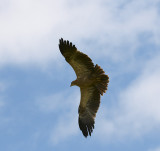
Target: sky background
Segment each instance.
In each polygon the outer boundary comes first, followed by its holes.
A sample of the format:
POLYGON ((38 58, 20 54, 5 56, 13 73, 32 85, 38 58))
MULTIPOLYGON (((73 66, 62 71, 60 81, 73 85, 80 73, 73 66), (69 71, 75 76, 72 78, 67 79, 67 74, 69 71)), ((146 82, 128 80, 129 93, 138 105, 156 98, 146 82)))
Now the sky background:
POLYGON ((160 151, 160 0, 58 0, 0 0, 0 151, 64 151, 68 150, 79 151, 98 151, 160 151), (80 99, 80 92, 78 87, 70 87, 71 81, 75 80, 76 76, 73 70, 60 53, 58 46, 59 40, 61 37, 72 42, 81 51, 87 54, 92 59, 94 63, 100 65, 109 76, 110 80, 107 93, 101 99, 101 104, 96 119, 95 127, 92 137, 84 138, 78 126, 78 107, 80 99))

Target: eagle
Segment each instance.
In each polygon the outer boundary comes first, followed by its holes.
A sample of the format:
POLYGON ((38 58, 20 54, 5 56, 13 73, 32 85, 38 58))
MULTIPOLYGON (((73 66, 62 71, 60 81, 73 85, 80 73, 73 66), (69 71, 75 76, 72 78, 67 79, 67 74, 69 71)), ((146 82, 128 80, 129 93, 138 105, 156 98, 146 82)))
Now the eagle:
POLYGON ((79 107, 78 109, 79 117, 78 119, 79 127, 85 137, 89 136, 93 132, 95 121, 96 114, 98 110, 100 103, 100 96, 104 93, 106 92, 108 85, 109 81, 109 77, 105 73, 102 68, 98 65, 94 65, 91 59, 85 54, 79 51, 71 42, 65 40, 64 41, 62 37, 59 41, 59 48, 61 53, 64 57, 67 62, 71 65, 75 72, 77 77, 77 79, 71 82, 71 86, 76 86, 80 87, 81 97, 79 107))

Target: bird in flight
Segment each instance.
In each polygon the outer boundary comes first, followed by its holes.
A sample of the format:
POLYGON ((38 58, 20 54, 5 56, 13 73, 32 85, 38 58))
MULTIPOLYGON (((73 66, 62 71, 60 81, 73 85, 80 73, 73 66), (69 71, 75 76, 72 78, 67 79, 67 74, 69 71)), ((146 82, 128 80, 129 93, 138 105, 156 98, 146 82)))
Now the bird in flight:
POLYGON ((71 86, 77 85, 76 86, 80 87, 81 97, 79 106, 78 111, 79 115, 78 124, 79 122, 79 127, 85 137, 86 137, 92 133, 94 128, 96 114, 98 110, 100 103, 100 96, 104 93, 106 92, 108 85, 109 81, 109 77, 105 73, 101 67, 96 64, 97 65, 94 65, 91 59, 85 54, 77 50, 77 48, 71 42, 64 40, 61 38, 59 41, 59 48, 61 53, 64 57, 67 62, 71 65, 75 72, 77 77, 77 79, 71 82, 71 86))

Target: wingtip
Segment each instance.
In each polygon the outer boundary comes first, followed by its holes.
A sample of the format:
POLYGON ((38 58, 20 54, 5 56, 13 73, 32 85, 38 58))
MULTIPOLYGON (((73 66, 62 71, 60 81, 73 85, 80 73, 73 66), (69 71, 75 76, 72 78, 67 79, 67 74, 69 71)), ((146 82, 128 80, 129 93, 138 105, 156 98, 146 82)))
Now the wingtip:
POLYGON ((82 120, 79 116, 79 127, 82 132, 82 133, 86 139, 89 135, 90 137, 92 133, 94 128, 94 121, 91 122, 93 123, 84 123, 84 121, 82 121, 82 120))
POLYGON ((64 40, 63 38, 60 38, 59 41, 59 45, 60 51, 62 47, 70 48, 70 49, 75 50, 78 49, 74 46, 76 45, 71 44, 73 43, 68 40, 64 40))
POLYGON ((60 45, 63 41, 63 38, 62 38, 60 39, 59 40, 60 45))

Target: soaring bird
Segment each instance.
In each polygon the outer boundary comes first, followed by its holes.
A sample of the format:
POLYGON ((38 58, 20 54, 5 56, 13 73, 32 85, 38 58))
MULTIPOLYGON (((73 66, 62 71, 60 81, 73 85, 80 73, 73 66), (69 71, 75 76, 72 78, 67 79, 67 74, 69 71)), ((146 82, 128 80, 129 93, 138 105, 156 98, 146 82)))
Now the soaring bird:
POLYGON ((101 67, 96 64, 97 65, 94 65, 91 59, 85 54, 77 50, 77 49, 71 42, 64 40, 61 38, 59 41, 59 48, 61 53, 64 57, 67 62, 71 65, 75 72, 77 77, 77 79, 71 82, 71 86, 77 85, 76 86, 80 87, 81 97, 79 107, 78 109, 79 117, 78 119, 79 127, 85 137, 86 137, 92 133, 94 128, 96 114, 98 110, 100 103, 100 96, 104 93, 106 92, 108 85, 109 81, 109 77, 105 73, 101 67))

